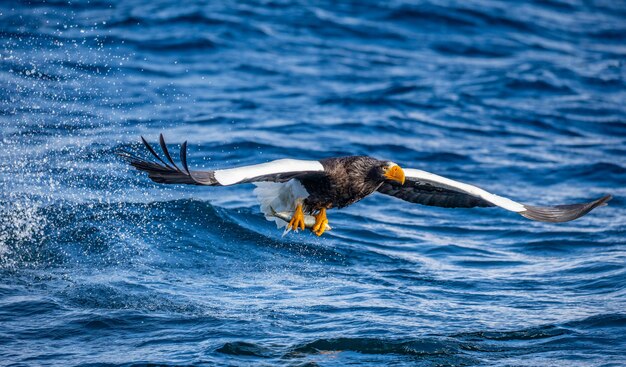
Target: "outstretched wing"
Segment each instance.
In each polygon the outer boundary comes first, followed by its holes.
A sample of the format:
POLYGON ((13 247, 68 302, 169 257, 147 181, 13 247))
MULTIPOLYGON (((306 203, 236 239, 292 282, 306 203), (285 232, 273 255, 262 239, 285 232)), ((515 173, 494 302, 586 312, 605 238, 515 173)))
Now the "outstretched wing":
POLYGON ((529 219, 546 222, 564 222, 576 219, 586 214, 596 207, 604 205, 611 199, 612 195, 607 195, 594 201, 587 203, 551 206, 544 207, 525 205, 514 201, 488 192, 478 187, 456 181, 417 169, 404 169, 406 180, 403 186, 397 182, 387 181, 377 190, 381 193, 397 197, 406 201, 425 205, 451 208, 490 207, 497 206, 517 213, 529 219))
POLYGON ((203 185, 216 186, 224 186, 236 184, 266 181, 277 182, 284 182, 294 178, 324 174, 324 169, 320 161, 312 161, 289 159, 283 159, 261 164, 219 170, 193 171, 188 169, 186 152, 187 144, 186 140, 181 146, 180 155, 180 168, 173 160, 167 148, 162 133, 159 140, 165 159, 161 158, 147 141, 141 136, 143 144, 155 159, 151 160, 142 158, 126 151, 118 152, 120 156, 127 160, 131 165, 141 171, 147 172, 150 179, 158 183, 203 185))

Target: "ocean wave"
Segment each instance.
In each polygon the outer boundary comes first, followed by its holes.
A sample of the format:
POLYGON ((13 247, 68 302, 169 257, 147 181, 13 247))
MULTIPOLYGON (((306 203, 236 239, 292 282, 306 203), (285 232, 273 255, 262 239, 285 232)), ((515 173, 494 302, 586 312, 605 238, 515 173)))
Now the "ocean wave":
POLYGON ((309 354, 314 353, 322 353, 351 351, 366 354, 395 354, 417 356, 423 357, 428 356, 454 355, 460 352, 459 346, 452 342, 445 342, 434 339, 406 340, 388 340, 376 338, 337 338, 335 339, 321 339, 308 343, 296 346, 292 350, 292 355, 303 353, 309 354))
POLYGON ((411 361, 420 361, 446 365, 454 365, 459 363, 472 365, 480 362, 478 353, 485 353, 493 356, 500 355, 523 355, 543 349, 548 345, 558 343, 565 349, 574 349, 577 335, 598 328, 623 328, 623 316, 618 314, 608 314, 595 316, 558 325, 546 325, 525 329, 505 331, 480 331, 460 333, 447 336, 434 336, 418 338, 403 338, 345 337, 318 339, 285 347, 271 347, 249 341, 236 341, 228 342, 217 348, 215 352, 240 357, 254 357, 265 359, 301 360, 311 355, 332 356, 341 360, 351 360, 349 352, 365 355, 392 355, 409 357, 411 361), (526 343, 520 348, 519 343, 526 343))

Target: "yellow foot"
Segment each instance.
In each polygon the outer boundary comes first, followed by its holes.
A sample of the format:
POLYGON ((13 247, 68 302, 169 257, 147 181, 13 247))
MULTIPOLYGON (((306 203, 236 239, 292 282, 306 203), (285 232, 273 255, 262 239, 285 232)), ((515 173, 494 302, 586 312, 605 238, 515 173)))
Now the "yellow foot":
POLYGON ((289 229, 296 230, 300 229, 305 230, 304 215, 302 208, 302 204, 298 203, 293 216, 291 220, 288 225, 289 229))
POLYGON ((316 220, 315 224, 312 228, 312 230, 317 236, 321 236, 324 232, 325 231, 328 224, 328 221, 326 215, 326 208, 322 208, 316 216, 316 220))

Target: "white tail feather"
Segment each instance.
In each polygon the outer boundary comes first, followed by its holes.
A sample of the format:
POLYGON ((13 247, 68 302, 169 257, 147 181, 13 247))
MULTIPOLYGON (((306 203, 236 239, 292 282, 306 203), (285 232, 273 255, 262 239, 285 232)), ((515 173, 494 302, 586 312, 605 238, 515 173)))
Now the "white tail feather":
POLYGON ((260 204, 260 208, 268 221, 274 221, 278 228, 286 227, 287 222, 273 215, 273 212, 294 211, 296 206, 297 200, 301 200, 306 198, 310 195, 298 180, 291 180, 285 183, 261 182, 254 183, 255 187, 254 192, 260 204))

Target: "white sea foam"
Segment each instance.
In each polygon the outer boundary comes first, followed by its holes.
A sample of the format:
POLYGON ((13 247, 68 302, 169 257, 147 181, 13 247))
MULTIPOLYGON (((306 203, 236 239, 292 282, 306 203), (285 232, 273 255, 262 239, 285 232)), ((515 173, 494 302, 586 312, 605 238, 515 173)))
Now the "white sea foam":
POLYGON ((5 268, 13 268, 19 263, 19 259, 15 257, 18 248, 28 241, 34 240, 43 236, 46 223, 46 218, 41 215, 39 206, 35 203, 27 199, 20 199, 0 203, 0 267, 5 268))

